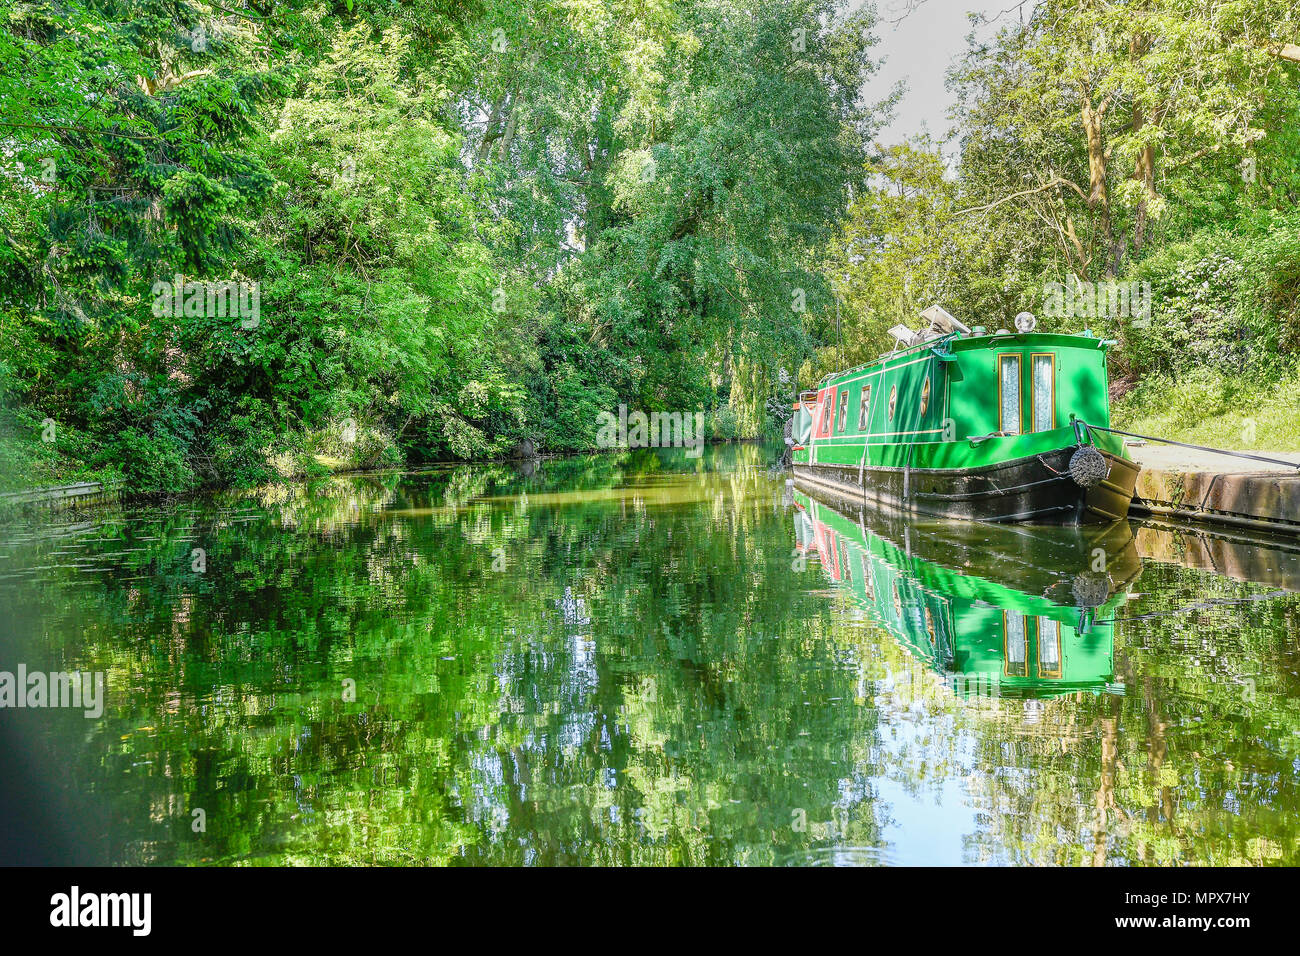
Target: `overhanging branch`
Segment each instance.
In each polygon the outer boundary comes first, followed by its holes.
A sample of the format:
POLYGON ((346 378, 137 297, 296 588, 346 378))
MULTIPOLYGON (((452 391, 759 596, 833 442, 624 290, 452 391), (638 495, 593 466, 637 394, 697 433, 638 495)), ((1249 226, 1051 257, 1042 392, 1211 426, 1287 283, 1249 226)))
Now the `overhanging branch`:
POLYGON ((973 213, 983 213, 1014 199, 1036 194, 1049 190, 1058 186, 1067 186, 1073 190, 1086 202, 1088 197, 1086 193, 1076 184, 1071 181, 1055 175, 1051 180, 1037 187, 1010 194, 983 206, 969 207, 955 212, 953 217, 973 213))

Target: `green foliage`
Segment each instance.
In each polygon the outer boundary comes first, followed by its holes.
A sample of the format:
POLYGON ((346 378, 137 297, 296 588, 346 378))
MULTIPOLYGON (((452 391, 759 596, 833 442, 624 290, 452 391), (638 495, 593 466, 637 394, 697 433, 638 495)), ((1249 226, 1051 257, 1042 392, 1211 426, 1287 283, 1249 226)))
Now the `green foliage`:
POLYGON ((20 68, 0 76, 0 120, 4 125, 0 322, 30 347, 5 366, 2 401, 25 417, 0 457, 21 481, 119 466, 131 490, 159 492, 394 462, 503 456, 524 441, 554 451, 592 447, 599 414, 624 404, 647 411, 730 407, 727 434, 759 435, 778 367, 797 368, 813 351, 808 319, 829 306, 828 286, 815 262, 859 173, 874 114, 858 97, 870 63, 870 12, 848 14, 836 0, 487 3, 330 6, 309 0, 245 15, 241 8, 155 0, 0 1, 0 55, 20 68), (161 309, 159 290, 173 282, 255 284, 261 316, 248 324, 210 308, 161 309), (83 444, 37 448, 21 434, 37 411, 83 444))
POLYGON ((730 441, 740 437, 740 431, 735 410, 729 406, 724 406, 711 411, 706 418, 705 425, 705 434, 709 439, 717 441, 730 441))
POLYGON ((1300 216, 1273 214, 1194 234, 1190 239, 1162 247, 1131 268, 1124 279, 1149 283, 1152 295, 1150 327, 1141 327, 1128 320, 1109 323, 1108 330, 1122 337, 1121 368, 1142 376, 1153 373, 1176 378, 1198 369, 1218 369, 1230 376, 1253 370, 1272 380, 1294 369, 1300 349, 1300 216))
POLYGON ((1300 451, 1300 420, 1295 413, 1300 401, 1300 376, 1263 377, 1258 374, 1234 375, 1207 368, 1186 371, 1177 379, 1157 374, 1144 379, 1138 387, 1116 403, 1112 413, 1117 427, 1125 430, 1219 448, 1276 451, 1300 451))

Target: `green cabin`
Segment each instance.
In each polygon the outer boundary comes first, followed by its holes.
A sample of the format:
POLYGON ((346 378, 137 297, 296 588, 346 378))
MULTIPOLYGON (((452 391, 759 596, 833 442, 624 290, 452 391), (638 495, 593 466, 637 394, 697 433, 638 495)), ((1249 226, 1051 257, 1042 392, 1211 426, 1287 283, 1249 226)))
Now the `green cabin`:
POLYGON ((1027 448, 1048 451, 1075 440, 1073 417, 1105 428, 1110 426, 1106 355, 1107 341, 1091 337, 1037 333, 1027 335, 1003 334, 950 339, 919 349, 911 349, 873 364, 827 378, 815 393, 816 425, 805 448, 809 462, 858 464, 865 446, 868 464, 939 467, 997 461, 1009 448, 1020 454, 1027 448), (983 439, 972 448, 970 438, 983 439))

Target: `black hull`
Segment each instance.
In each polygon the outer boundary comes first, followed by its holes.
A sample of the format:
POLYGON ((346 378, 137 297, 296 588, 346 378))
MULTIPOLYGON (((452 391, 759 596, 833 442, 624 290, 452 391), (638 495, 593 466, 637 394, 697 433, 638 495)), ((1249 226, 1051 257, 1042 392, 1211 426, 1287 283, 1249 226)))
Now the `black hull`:
POLYGON ((1139 466, 1128 460, 1102 452, 1111 468, 1108 478, 1088 489, 1081 488, 1069 475, 1069 461, 1076 449, 1075 445, 1049 452, 976 468, 947 470, 890 468, 824 464, 794 464, 796 480, 851 502, 875 505, 909 513, 988 522, 1017 522, 1068 525, 1109 523, 1126 517, 1134 492, 1139 466))

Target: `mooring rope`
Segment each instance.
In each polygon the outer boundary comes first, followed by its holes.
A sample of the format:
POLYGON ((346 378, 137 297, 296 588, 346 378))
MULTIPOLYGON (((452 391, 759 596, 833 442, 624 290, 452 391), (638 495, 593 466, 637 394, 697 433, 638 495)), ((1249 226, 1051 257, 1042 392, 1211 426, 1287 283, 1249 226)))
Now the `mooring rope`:
POLYGON ((1103 426, 1093 425, 1079 419, 1079 424, 1089 429, 1096 429, 1134 438, 1165 443, 1186 448, 1280 465, 1295 469, 1300 469, 1300 463, 1293 462, 1256 455, 1187 443, 1153 436, 1141 435, 1103 426))

